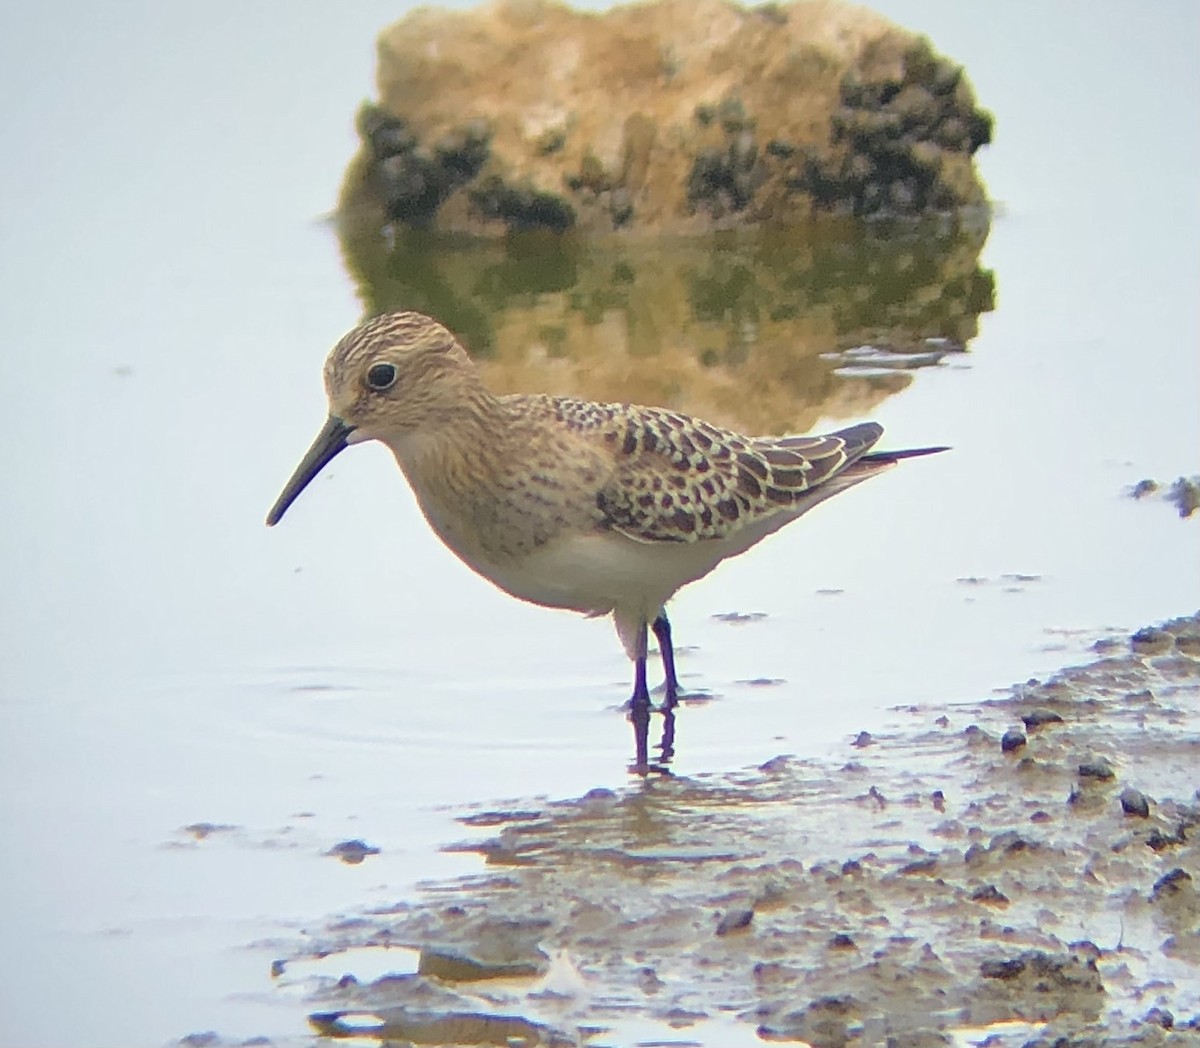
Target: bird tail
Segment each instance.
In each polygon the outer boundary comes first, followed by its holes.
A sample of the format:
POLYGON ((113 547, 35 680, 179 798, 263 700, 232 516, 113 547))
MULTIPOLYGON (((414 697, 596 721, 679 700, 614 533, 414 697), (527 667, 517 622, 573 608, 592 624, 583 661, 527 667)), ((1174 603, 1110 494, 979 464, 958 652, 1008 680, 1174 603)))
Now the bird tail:
POLYGON ((828 498, 891 468, 904 459, 938 453, 950 449, 940 446, 887 452, 871 452, 861 454, 827 481, 820 484, 796 503, 796 508, 802 513, 828 498))
POLYGON ((889 464, 905 459, 929 455, 951 450, 949 446, 933 446, 923 448, 894 451, 887 451, 871 452, 861 456, 857 459, 857 463, 866 463, 889 464))

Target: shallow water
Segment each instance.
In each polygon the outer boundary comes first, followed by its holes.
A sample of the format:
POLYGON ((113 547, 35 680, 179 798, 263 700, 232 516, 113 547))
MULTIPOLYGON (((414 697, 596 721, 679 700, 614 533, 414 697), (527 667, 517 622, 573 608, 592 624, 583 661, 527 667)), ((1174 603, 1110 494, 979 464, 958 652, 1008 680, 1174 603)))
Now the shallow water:
POLYGON ((659 1026, 662 1042, 728 1043, 718 1021, 731 1015, 767 1039, 802 1040, 817 1046, 857 1043, 947 1044, 944 1034, 1005 1046, 1029 1043, 1031 1030, 1012 1029, 1015 1020, 1033 1024, 1048 1042, 1102 1032, 1121 1041, 1157 1007, 1187 1029, 1200 1004, 1200 899, 1192 883, 1200 809, 1188 789, 1200 742, 1200 618, 1174 621, 1152 641, 1116 642, 1103 659, 985 702, 906 708, 831 760, 780 757, 730 774, 649 779, 626 791, 593 790, 584 796, 511 810, 479 808, 461 819, 470 836, 454 847, 480 853, 487 863, 480 875, 432 886, 416 901, 337 916, 295 938, 283 964, 285 978, 304 980, 324 1029, 386 1032, 394 1041, 415 1040, 420 1024, 513 1015, 541 1024, 536 1043, 628 1043, 628 1020, 659 1026), (1001 747, 1000 735, 1025 724, 1019 743, 1001 747))
MULTIPOLYGON (((4 1045, 150 1045, 211 1028, 230 1038, 303 1036, 307 1003, 269 976, 280 946, 326 915, 411 897, 416 883, 479 870, 476 856, 441 852, 465 806, 514 798, 566 798, 626 782, 628 668, 609 625, 516 604, 475 579, 430 536, 386 452, 355 448, 270 532, 261 518, 325 414, 318 370, 329 345, 361 312, 327 213, 353 145, 352 110, 370 90, 373 33, 399 12, 394 5, 362 4, 348 12, 221 8, 199 23, 160 7, 20 11, 0 38, 5 104, 2 388, 7 509, 0 526, 4 562, 0 884, 4 1045), (323 853, 354 838, 382 849, 355 866, 323 853)), ((910 464, 829 504, 679 597, 673 615, 685 684, 713 696, 679 714, 675 768, 681 775, 727 772, 787 752, 821 758, 901 704, 964 701, 1078 658, 1104 633, 1195 609, 1200 565, 1196 526, 1161 501, 1127 499, 1130 484, 1197 472, 1198 216, 1196 120, 1198 19, 1189 3, 1047 11, 1013 4, 978 26, 960 4, 876 4, 964 63, 997 119, 997 141, 980 159, 999 209, 978 265, 995 274, 996 309, 983 313, 968 354, 895 378, 821 379, 836 397, 794 408, 799 426, 832 424, 861 410, 884 423, 892 446, 950 442, 954 453, 910 464)), ((562 301, 536 288, 491 317, 501 335, 525 309, 562 327, 562 301)), ((496 381, 564 377, 498 358, 496 381)), ((590 328, 597 347, 621 324, 590 328)), ((713 410, 749 411, 736 395, 713 410)))

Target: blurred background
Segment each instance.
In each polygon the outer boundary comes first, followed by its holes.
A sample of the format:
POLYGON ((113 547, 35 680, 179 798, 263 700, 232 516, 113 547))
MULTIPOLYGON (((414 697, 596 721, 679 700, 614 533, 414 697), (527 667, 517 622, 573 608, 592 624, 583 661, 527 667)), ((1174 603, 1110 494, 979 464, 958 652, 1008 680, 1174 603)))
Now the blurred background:
POLYGON ((1200 17, 1191 2, 1005 3, 982 15, 954 0, 881 0, 871 5, 964 65, 996 131, 977 161, 996 210, 989 225, 880 239, 849 228, 817 233, 801 247, 733 239, 657 257, 611 246, 552 260, 562 286, 546 285, 544 248, 388 258, 349 253, 330 216, 357 139, 354 113, 374 93, 374 38, 408 6, 367 0, 358 4, 8 5, 0 15, 1 370, 4 479, 0 799, 3 1045, 153 1045, 214 1027, 229 1036, 300 1037, 304 1005, 269 979, 274 942, 295 935, 313 915, 406 897, 420 881, 474 870, 475 858, 439 852, 462 805, 492 798, 569 796, 626 783, 628 666, 609 625, 515 603, 470 574, 429 533, 388 453, 375 445, 344 454, 272 532, 261 519, 326 414, 319 370, 330 345, 368 309, 430 286, 449 288, 448 321, 520 347, 535 333, 552 359, 493 354, 486 364, 497 386, 550 389, 558 382, 613 399, 684 400, 692 410, 762 429, 817 429, 868 415, 883 423, 891 446, 951 443, 954 453, 906 466, 828 505, 678 597, 673 616, 685 685, 710 697, 679 715, 678 774, 731 770, 781 753, 830 754, 899 705, 962 701, 1085 657, 1097 638, 1195 609, 1200 558, 1195 526, 1164 501, 1129 499, 1131 485, 1197 472, 1198 380, 1200 17), (839 358, 862 330, 948 338, 965 348, 913 373, 855 373, 839 358), (652 284, 657 336, 614 371, 606 354, 627 304, 591 292, 615 273, 652 284), (673 328, 688 325, 692 351, 718 364, 719 382, 686 387, 692 367, 673 328), (345 838, 365 838, 382 853, 355 867, 321 854, 345 838), (751 312, 761 336, 730 342, 751 312))

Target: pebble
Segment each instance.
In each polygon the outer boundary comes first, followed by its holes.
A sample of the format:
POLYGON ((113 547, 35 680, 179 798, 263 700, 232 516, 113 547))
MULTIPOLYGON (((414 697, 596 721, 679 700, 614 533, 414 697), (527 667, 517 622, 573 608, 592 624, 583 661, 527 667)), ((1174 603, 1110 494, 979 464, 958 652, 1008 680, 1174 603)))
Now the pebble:
POLYGON ((1161 876, 1154 884, 1151 896, 1151 901, 1156 901, 1164 897, 1184 890, 1185 886, 1192 882, 1192 876, 1180 866, 1161 876))
POLYGON ((1106 758, 1097 757, 1080 764, 1078 768, 1079 778, 1089 778, 1104 781, 1112 780, 1115 776, 1115 772, 1110 762, 1106 758))
POLYGON ((1177 650, 1182 653, 1194 657, 1200 657, 1200 633, 1181 633, 1176 636, 1175 643, 1177 650))
POLYGON ((1044 708, 1037 708, 1020 716, 1027 729, 1032 730, 1054 723, 1062 723, 1063 719, 1057 712, 1044 708))
POLYGON ((753 920, 754 913, 753 909, 736 909, 728 912, 720 918, 716 930, 717 936, 724 936, 736 931, 748 928, 753 920))
POLYGON ((1146 840, 1146 845, 1156 852, 1164 850, 1167 848, 1176 846, 1183 843, 1183 839, 1180 835, 1162 833, 1157 827, 1151 830, 1146 840))
POLYGON ((1127 787, 1120 795, 1120 803, 1125 814, 1144 818, 1149 816, 1149 800, 1142 792, 1131 787, 1127 787))
POLYGON ((1009 898, 1000 891, 993 884, 986 884, 976 889, 971 896, 972 901, 980 902, 989 905, 1006 905, 1010 902, 1009 898))
POLYGON ((1143 1020, 1146 1024, 1158 1026, 1165 1030, 1169 1030, 1173 1029, 1175 1020, 1172 1012, 1167 1009, 1159 1007, 1154 1007, 1147 1012, 1143 1020))
POLYGON ((657 994, 666 984, 658 975, 653 967, 647 966, 640 969, 637 976, 638 985, 642 992, 648 994, 657 994))
POLYGON ((1010 979, 1019 976, 1024 970, 1026 966, 1024 959, 1019 957, 1005 960, 991 960, 982 962, 980 966, 980 973, 984 978, 1001 979, 1010 979))
POLYGON ((326 854, 338 858, 345 863, 353 865, 359 864, 368 856, 379 854, 380 849, 359 839, 354 839, 340 842, 332 847, 326 854))
POLYGON ((1003 736, 1001 742, 1001 750, 1006 753, 1013 752, 1025 746, 1027 741, 1026 736, 1020 731, 1016 729, 1009 729, 1003 736))
POLYGON ((1137 631, 1131 636, 1130 645, 1135 654, 1160 654, 1170 649, 1174 643, 1174 638, 1164 630, 1156 627, 1146 627, 1137 631))

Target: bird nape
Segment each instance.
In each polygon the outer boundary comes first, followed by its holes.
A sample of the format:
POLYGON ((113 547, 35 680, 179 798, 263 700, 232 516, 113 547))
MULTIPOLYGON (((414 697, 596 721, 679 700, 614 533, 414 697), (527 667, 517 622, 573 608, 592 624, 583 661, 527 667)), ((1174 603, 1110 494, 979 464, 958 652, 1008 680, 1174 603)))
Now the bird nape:
POLYGON ((432 318, 408 311, 372 317, 345 335, 332 350, 323 369, 330 416, 266 517, 273 526, 322 468, 349 445, 377 439, 391 450, 431 528, 449 549, 473 570, 518 599, 595 616, 610 614, 635 671, 629 708, 638 741, 638 765, 645 767, 650 698, 647 677, 648 631, 658 640, 665 676, 662 710, 670 715, 680 696, 666 603, 676 592, 827 499, 907 459, 947 450, 941 447, 875 452, 883 428, 869 421, 817 436, 748 437, 666 409, 543 395, 496 395, 486 388, 475 365, 453 334, 432 318))

